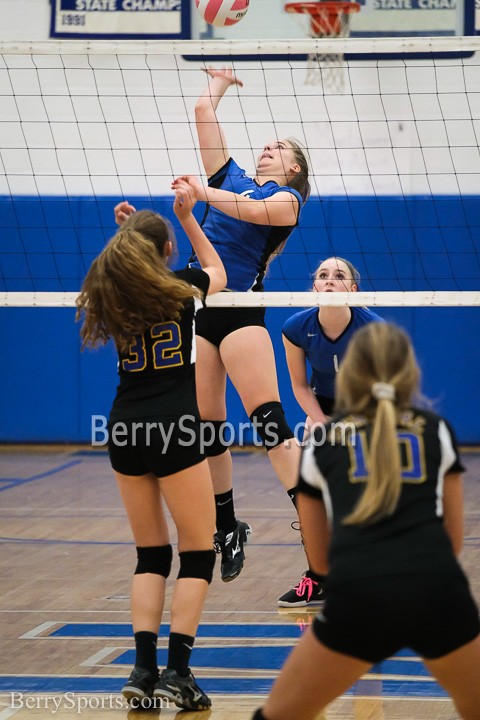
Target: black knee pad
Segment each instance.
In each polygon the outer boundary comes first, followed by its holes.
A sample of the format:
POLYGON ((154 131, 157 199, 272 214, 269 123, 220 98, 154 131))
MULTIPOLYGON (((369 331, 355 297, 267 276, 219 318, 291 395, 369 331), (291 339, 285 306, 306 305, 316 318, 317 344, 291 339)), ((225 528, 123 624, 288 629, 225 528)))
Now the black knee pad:
POLYGON ((226 424, 226 420, 205 420, 201 422, 202 439, 205 457, 214 457, 223 454, 228 448, 230 444, 225 437, 226 424))
POLYGON ((179 552, 180 564, 178 578, 196 578, 206 580, 209 585, 212 580, 216 555, 214 550, 192 551, 179 552))
POLYGON ((166 578, 169 576, 172 562, 172 547, 169 543, 168 545, 158 546, 136 547, 138 562, 135 570, 135 574, 151 573, 160 575, 166 578))
POLYGON ((267 451, 276 447, 285 441, 293 438, 294 435, 285 419, 283 408, 280 402, 275 401, 266 403, 256 408, 250 416, 250 419, 256 432, 261 439, 267 451))

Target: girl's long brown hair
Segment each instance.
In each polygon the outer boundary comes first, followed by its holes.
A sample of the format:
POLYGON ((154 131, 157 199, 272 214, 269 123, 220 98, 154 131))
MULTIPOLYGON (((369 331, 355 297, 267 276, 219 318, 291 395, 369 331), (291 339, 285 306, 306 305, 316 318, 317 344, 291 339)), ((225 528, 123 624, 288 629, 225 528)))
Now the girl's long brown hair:
POLYGON ((290 137, 286 139, 292 149, 295 161, 300 166, 300 171, 291 179, 286 184, 298 191, 302 197, 303 203, 304 205, 310 194, 311 189, 309 179, 309 165, 306 153, 299 142, 294 137, 290 137))
POLYGON ((119 351, 126 351, 133 336, 143 333, 149 326, 161 321, 178 319, 182 308, 200 292, 175 276, 167 267, 165 257, 166 244, 175 238, 169 226, 161 216, 151 211, 144 210, 135 213, 126 220, 92 264, 85 278, 76 304, 77 310, 76 319, 85 318, 80 332, 82 340, 82 350, 86 346, 94 347, 113 338, 119 351))
MULTIPOLYGON (((294 157, 295 162, 299 165, 300 171, 285 184, 290 187, 298 191, 302 198, 302 205, 305 204, 310 195, 311 189, 309 178, 309 165, 307 155, 299 142, 294 138, 290 137, 286 139, 291 147, 294 157)), ((266 264, 269 265, 272 260, 281 255, 285 247, 288 237, 279 245, 269 257, 266 264)))
POLYGON ((407 408, 418 387, 420 373, 410 340, 405 332, 392 324, 380 322, 372 322, 360 329, 351 340, 337 376, 336 385, 336 406, 340 411, 369 418, 373 422, 368 457, 368 479, 362 496, 351 514, 344 519, 345 524, 371 523, 392 514, 397 505, 401 489, 401 460, 396 430, 399 410, 407 408), (372 393, 372 386, 376 383, 386 383, 394 387, 395 399, 375 399, 372 393))

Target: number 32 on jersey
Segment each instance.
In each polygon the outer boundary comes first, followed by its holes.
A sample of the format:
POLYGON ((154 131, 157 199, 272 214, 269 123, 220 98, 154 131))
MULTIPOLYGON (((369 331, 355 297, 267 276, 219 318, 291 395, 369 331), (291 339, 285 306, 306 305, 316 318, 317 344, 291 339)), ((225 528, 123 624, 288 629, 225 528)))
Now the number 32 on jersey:
POLYGON ((183 356, 180 349, 182 342, 180 326, 177 322, 171 321, 155 324, 148 330, 152 341, 150 351, 147 351, 144 335, 136 336, 129 348, 129 357, 122 360, 122 369, 127 372, 138 372, 145 369, 150 359, 152 369, 159 370, 183 365, 183 356))

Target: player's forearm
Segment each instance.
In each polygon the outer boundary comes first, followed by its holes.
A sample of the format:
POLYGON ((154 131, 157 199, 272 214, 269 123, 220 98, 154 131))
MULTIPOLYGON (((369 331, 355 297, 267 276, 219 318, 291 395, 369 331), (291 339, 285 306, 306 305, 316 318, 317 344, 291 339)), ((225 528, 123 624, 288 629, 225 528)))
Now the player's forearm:
POLYGON ((231 217, 244 221, 255 223, 269 224, 268 214, 264 203, 258 201, 254 201, 247 197, 237 194, 233 192, 211 187, 205 187, 205 201, 215 208, 231 217))
POLYGON ((302 409, 311 420, 315 423, 325 423, 327 419, 320 407, 313 391, 309 386, 294 386, 293 389, 296 400, 302 409))
POLYGON ((227 282, 227 278, 225 268, 220 257, 215 249, 211 244, 203 231, 194 216, 191 214, 183 218, 179 218, 183 228, 190 240, 194 251, 203 270, 209 275, 210 281, 209 289, 207 294, 219 292, 225 288, 227 282))
POLYGON ((220 101, 227 90, 228 86, 221 78, 216 77, 211 79, 199 97, 195 107, 195 114, 197 119, 204 120, 206 115, 211 114, 214 119, 216 117, 215 113, 220 101))
POLYGON ((443 499, 443 522, 445 530, 450 539, 453 552, 457 557, 460 553, 463 546, 464 530, 463 502, 463 478, 462 473, 447 473, 444 478, 443 499))
POLYGON ((255 200, 243 195, 237 194, 231 191, 215 188, 209 186, 203 188, 203 192, 199 199, 209 203, 213 207, 233 218, 243 221, 261 225, 282 226, 291 226, 295 224, 295 209, 292 202, 289 198, 281 201, 272 202, 261 200, 255 200))
POLYGON ((214 78, 197 102, 195 109, 195 118, 203 166, 208 176, 212 175, 223 165, 227 162, 229 155, 223 130, 216 116, 216 109, 223 94, 218 90, 212 88, 215 79, 219 85, 218 79, 214 78))

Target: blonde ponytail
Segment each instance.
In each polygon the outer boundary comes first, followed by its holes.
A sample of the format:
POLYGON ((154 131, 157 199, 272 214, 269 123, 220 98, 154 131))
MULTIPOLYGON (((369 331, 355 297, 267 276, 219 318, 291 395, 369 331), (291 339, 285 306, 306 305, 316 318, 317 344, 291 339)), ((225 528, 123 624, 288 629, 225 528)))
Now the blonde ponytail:
POLYGON ((368 325, 357 332, 350 344, 337 376, 337 408, 342 411, 371 419, 371 436, 366 460, 368 476, 364 491, 354 510, 343 520, 344 524, 365 524, 375 522, 393 513, 397 505, 401 490, 401 460, 397 434, 398 411, 407 407, 418 387, 419 371, 409 338, 401 329, 387 323, 375 322, 368 325))
POLYGON ((392 514, 396 507, 401 489, 401 460, 396 432, 397 418, 397 413, 394 403, 386 398, 378 400, 372 424, 371 438, 368 456, 368 481, 359 502, 353 512, 344 519, 344 524, 358 524, 374 522, 392 514))

